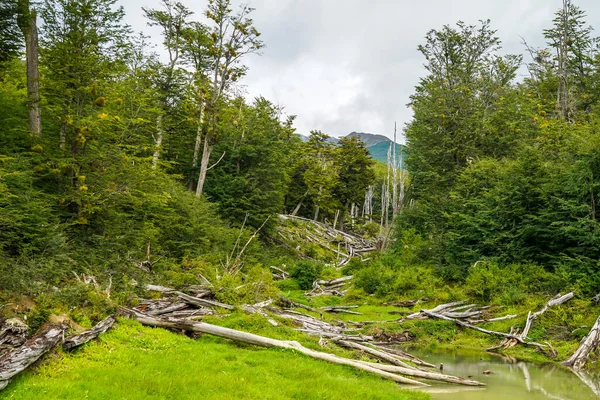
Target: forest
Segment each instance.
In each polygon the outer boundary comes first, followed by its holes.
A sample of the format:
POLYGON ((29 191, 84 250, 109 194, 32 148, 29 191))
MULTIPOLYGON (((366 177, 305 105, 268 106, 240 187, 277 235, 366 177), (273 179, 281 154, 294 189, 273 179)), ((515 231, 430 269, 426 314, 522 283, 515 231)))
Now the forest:
MULTIPOLYGON (((189 357, 171 361, 195 369, 188 358, 204 346, 213 364, 243 356, 231 342, 210 335, 254 345, 288 349, 245 352, 245 364, 258 363, 263 374, 276 368, 293 375, 292 365, 321 372, 306 382, 324 380, 309 394, 289 381, 288 391, 279 393, 281 383, 255 383, 239 365, 231 373, 249 380, 247 392, 230 392, 232 383, 217 381, 214 398, 261 398, 264 389, 277 398, 336 398, 349 391, 373 398, 428 398, 428 394, 406 391, 371 374, 400 383, 427 386, 421 380, 483 387, 485 376, 458 377, 420 370, 433 365, 389 346, 410 342, 422 347, 485 349, 526 360, 567 365, 575 370, 587 389, 600 396, 600 382, 579 371, 596 368, 600 339, 600 187, 600 43, 581 8, 565 0, 543 32, 544 43, 523 42, 523 54, 505 54, 492 21, 458 22, 430 30, 418 48, 426 68, 410 99, 413 119, 390 134, 406 137, 405 151, 390 145, 387 164, 374 160, 358 134, 335 141, 316 128, 304 142, 283 107, 263 97, 246 98, 241 86, 248 71, 247 60, 268 50, 249 6, 234 7, 229 0, 207 0, 201 16, 175 0, 162 0, 160 8, 141 8, 147 24, 163 34, 156 49, 148 36, 133 32, 116 0, 0 0, 0 392, 20 372, 50 350, 55 357, 18 376, 5 392, 12 398, 38 398, 43 395, 78 397, 81 389, 100 397, 137 398, 125 388, 107 393, 99 381, 84 389, 67 384, 66 364, 83 371, 109 347, 119 349, 113 370, 128 375, 126 365, 147 349, 145 364, 159 370, 163 349, 176 347, 189 357), (200 335, 196 343, 143 325, 200 335), (19 348, 39 348, 39 356, 23 361, 19 348), (72 354, 68 350, 103 333, 115 324, 116 328, 72 354), (310 357, 352 367, 362 372, 313 361, 310 357), (65 337, 76 335, 59 350, 51 350, 65 337), (336 373, 353 383, 336 386, 336 373), (292 351, 306 355, 299 361, 292 351)), ((194 398, 192 393, 151 392, 135 383, 139 398, 194 398)), ((217 373, 208 368, 202 380, 217 373)))

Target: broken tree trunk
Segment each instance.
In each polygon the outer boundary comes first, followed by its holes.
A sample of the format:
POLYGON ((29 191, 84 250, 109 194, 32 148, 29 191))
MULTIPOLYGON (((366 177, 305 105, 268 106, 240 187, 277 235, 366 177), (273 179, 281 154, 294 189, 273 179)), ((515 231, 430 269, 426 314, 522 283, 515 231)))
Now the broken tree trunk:
POLYGON ((96 338, 101 334, 109 330, 114 324, 116 320, 114 316, 110 316, 101 321, 90 330, 84 332, 78 335, 72 337, 66 340, 63 344, 63 349, 66 351, 71 350, 84 344, 96 338))
POLYGON ((13 377, 24 370, 39 359, 43 355, 49 351, 59 343, 62 339, 66 328, 61 326, 53 326, 44 330, 22 346, 10 353, 2 359, 0 359, 0 390, 6 387, 13 377))
POLYGON ((278 340, 201 322, 175 321, 167 321, 140 313, 134 310, 128 310, 129 314, 136 320, 144 325, 167 328, 178 329, 209 334, 229 339, 264 347, 271 348, 273 347, 296 350, 310 357, 327 361, 338 364, 351 366, 398 382, 421 386, 429 386, 420 382, 378 369, 355 360, 348 359, 331 354, 316 351, 306 348, 296 341, 288 341, 278 340))
POLYGON ((597 348, 600 343, 600 318, 599 316, 594 325, 587 336, 582 341, 579 347, 570 358, 563 362, 562 365, 570 367, 577 371, 584 368, 588 360, 590 353, 597 348))

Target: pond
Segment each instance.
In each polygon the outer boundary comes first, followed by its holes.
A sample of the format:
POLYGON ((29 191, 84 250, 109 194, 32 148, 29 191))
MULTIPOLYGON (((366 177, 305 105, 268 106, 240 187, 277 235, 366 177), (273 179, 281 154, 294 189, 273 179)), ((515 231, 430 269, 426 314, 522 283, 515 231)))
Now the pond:
POLYGON ((434 383, 431 387, 419 390, 428 391, 434 400, 507 400, 518 400, 525 399, 529 400, 546 399, 569 400, 600 399, 600 377, 591 375, 587 373, 575 373, 563 368, 552 365, 541 365, 518 361, 511 357, 506 357, 484 353, 478 354, 466 353, 446 353, 436 350, 413 349, 409 349, 410 353, 438 366, 443 363, 443 372, 452 375, 470 378, 486 383, 486 388, 474 388, 434 383))

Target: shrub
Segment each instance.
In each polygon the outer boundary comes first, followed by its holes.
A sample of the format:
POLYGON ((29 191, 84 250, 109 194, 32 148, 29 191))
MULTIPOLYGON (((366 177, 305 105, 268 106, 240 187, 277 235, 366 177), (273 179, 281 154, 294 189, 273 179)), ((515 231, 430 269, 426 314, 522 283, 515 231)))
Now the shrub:
POLYGON ((302 290, 307 290, 311 289, 314 281, 318 279, 322 270, 322 266, 316 263, 308 261, 300 261, 290 268, 290 277, 294 279, 302 290))

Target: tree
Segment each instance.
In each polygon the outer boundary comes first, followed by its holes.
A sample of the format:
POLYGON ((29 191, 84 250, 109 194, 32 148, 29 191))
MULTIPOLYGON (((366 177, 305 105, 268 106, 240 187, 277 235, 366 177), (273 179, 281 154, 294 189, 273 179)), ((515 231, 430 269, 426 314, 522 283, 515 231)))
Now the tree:
POLYGON ((28 104, 29 116, 29 129, 32 136, 37 137, 41 136, 42 130, 42 125, 40 99, 40 89, 38 61, 39 57, 38 32, 37 23, 37 12, 31 6, 29 0, 18 0, 18 12, 17 23, 25 39, 26 55, 28 104))
POLYGON ((374 163, 364 143, 357 136, 348 136, 343 138, 339 141, 334 160, 338 176, 338 180, 333 190, 334 195, 342 206, 342 214, 340 218, 341 229, 343 229, 345 212, 354 204, 360 204, 364 199, 365 192, 370 185, 372 185, 375 179, 375 174, 373 168, 374 163))
POLYGON ((420 80, 410 102, 415 116, 405 130, 409 152, 406 160, 407 168, 411 175, 410 195, 415 202, 415 208, 401 218, 407 225, 412 225, 421 233, 438 232, 433 236, 441 238, 445 222, 444 214, 448 204, 448 193, 452 188, 456 178, 463 169, 481 157, 488 155, 500 157, 511 150, 506 144, 515 144, 519 135, 518 130, 504 122, 500 124, 501 130, 488 122, 502 107, 512 90, 511 83, 522 59, 517 56, 496 56, 500 42, 489 21, 481 21, 479 25, 468 25, 459 21, 456 28, 445 26, 440 30, 431 30, 426 37, 426 43, 418 47, 426 60, 428 75, 420 80))
POLYGON ((42 41, 43 45, 42 59, 47 71, 45 87, 51 101, 50 112, 60 125, 60 149, 70 150, 72 157, 80 154, 84 149, 89 138, 93 137, 91 129, 92 121, 96 122, 99 110, 106 105, 106 98, 102 92, 117 82, 116 78, 124 68, 123 58, 128 52, 130 28, 122 23, 124 12, 123 7, 113 8, 117 0, 46 0, 40 12, 44 21, 42 41))
POLYGON ((17 23, 18 7, 17 0, 0 0, 0 66, 12 58, 16 57, 19 51, 22 47, 22 41, 17 23))
POLYGON ((161 110, 156 119, 156 132, 153 136, 155 143, 155 148, 152 160, 152 167, 156 169, 161 154, 165 133, 166 118, 178 94, 183 87, 182 76, 184 72, 179 68, 184 44, 184 36, 188 23, 187 18, 193 13, 181 3, 170 0, 162 0, 163 10, 158 10, 142 8, 150 26, 160 26, 163 39, 163 44, 168 53, 169 59, 166 65, 156 64, 161 71, 158 76, 159 106, 161 110))
POLYGON ((253 21, 249 16, 254 9, 246 5, 241 7, 236 14, 230 7, 230 0, 209 0, 208 8, 205 14, 213 22, 210 31, 211 43, 209 49, 212 85, 206 105, 206 110, 208 115, 206 131, 204 137, 204 143, 196 192, 197 198, 202 195, 210 158, 217 136, 218 114, 218 107, 225 90, 245 75, 247 67, 241 64, 242 58, 249 54, 257 53, 265 46, 259 38, 260 34, 253 25, 253 21))
POLYGON ((592 27, 586 26, 585 17, 585 12, 576 6, 569 0, 563 0, 563 6, 556 14, 553 28, 544 30, 544 35, 550 47, 554 49, 556 53, 554 59, 558 84, 556 96, 556 108, 558 116, 569 121, 573 121, 578 99, 585 111, 592 103, 588 100, 597 84, 590 79, 594 65, 594 59, 597 50, 591 37, 592 27))

